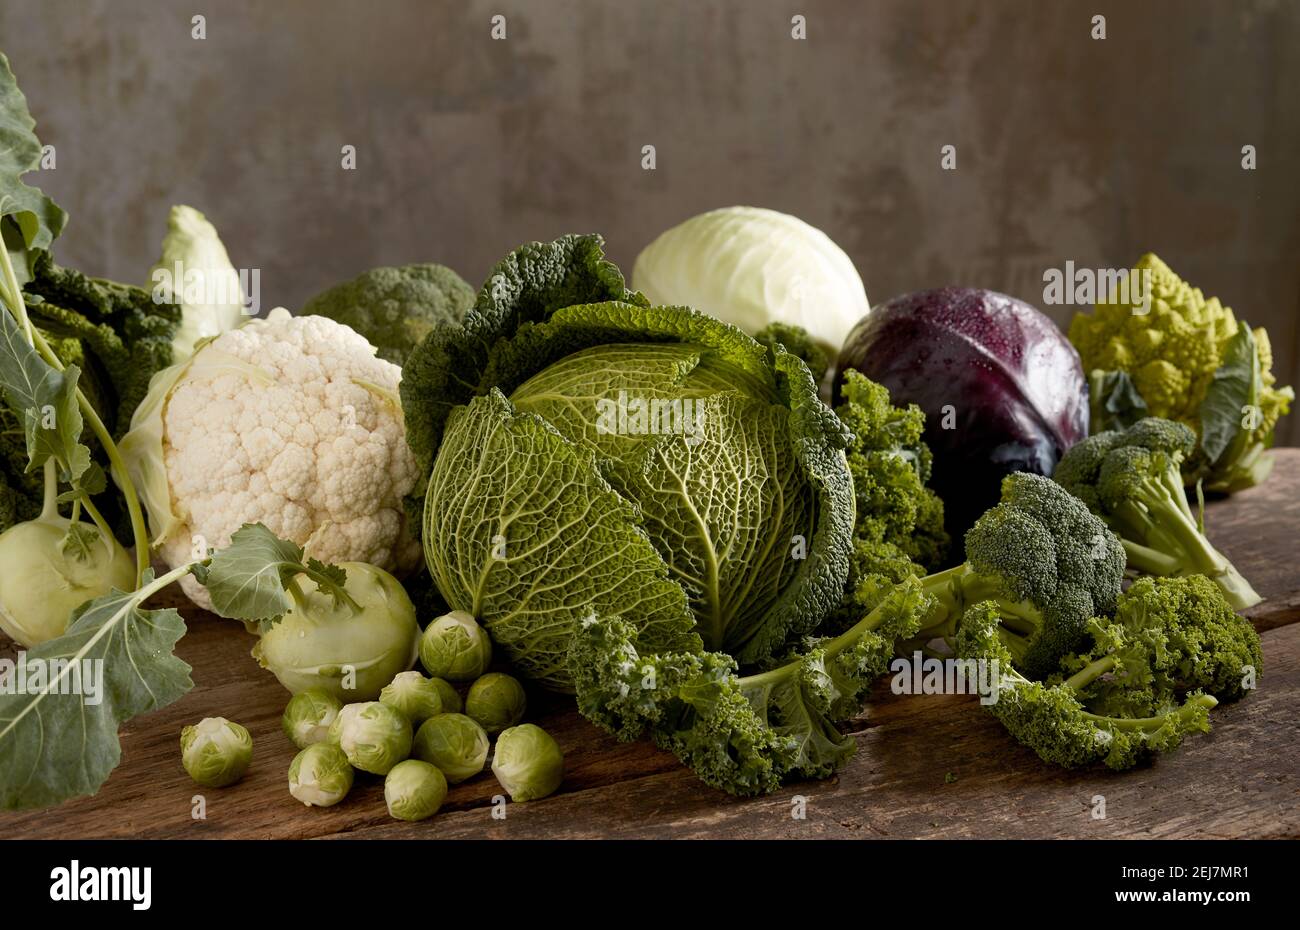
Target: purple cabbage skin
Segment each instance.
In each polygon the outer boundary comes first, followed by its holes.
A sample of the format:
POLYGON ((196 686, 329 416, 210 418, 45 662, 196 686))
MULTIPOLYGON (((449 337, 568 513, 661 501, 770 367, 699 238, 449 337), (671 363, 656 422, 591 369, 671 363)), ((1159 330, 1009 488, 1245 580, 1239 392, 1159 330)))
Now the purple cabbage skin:
POLYGON ((1089 411, 1088 388, 1077 352, 1054 323, 1034 306, 1009 296, 983 289, 951 287, 899 296, 873 310, 850 331, 839 357, 835 393, 838 398, 844 370, 852 367, 887 388, 895 405, 917 404, 927 415, 924 439, 934 454, 932 486, 945 502, 947 531, 959 539, 983 512, 998 502, 1002 477, 1018 470, 1050 476, 1063 452, 1087 435, 1089 411), (945 405, 953 406, 955 428, 942 429, 945 405))

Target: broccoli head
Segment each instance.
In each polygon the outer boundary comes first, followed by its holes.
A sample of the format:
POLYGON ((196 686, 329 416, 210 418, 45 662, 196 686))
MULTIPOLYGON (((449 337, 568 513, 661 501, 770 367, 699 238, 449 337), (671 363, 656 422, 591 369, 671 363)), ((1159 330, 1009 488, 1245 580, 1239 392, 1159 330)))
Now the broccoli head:
POLYGON ((1017 662, 1003 640, 1001 610, 995 602, 983 602, 968 609, 957 629, 954 648, 959 659, 988 662, 997 685, 996 700, 986 706, 1016 740, 1037 752, 1044 760, 1067 768, 1102 762, 1112 769, 1127 769, 1151 755, 1175 749, 1189 733, 1209 730, 1208 711, 1218 703, 1213 696, 1194 691, 1182 705, 1154 716, 1138 717, 1097 714, 1087 708, 1073 680, 1052 682, 1036 681, 1016 670, 1017 662))
POLYGON ((1190 508, 1181 477, 1181 465, 1195 445, 1195 434, 1184 424, 1157 418, 1145 418, 1124 430, 1100 432, 1075 445, 1060 459, 1053 479, 1095 512, 1123 541, 1129 565, 1142 573, 1161 576, 1205 575, 1215 582, 1234 609, 1244 609, 1262 600, 1249 583, 1207 539, 1190 508))
POLYGON ((379 357, 399 365, 404 364, 407 355, 437 324, 459 324, 476 297, 475 291, 454 271, 442 265, 428 263, 372 269, 351 280, 335 286, 308 300, 301 310, 304 315, 322 315, 347 325, 367 338, 376 348, 379 357))
POLYGON ((1081 647, 1091 618, 1113 610, 1121 589, 1126 557, 1119 541, 1085 505, 1049 479, 1029 473, 1015 473, 1004 478, 1000 503, 985 513, 968 532, 965 539, 967 561, 960 566, 922 579, 923 588, 936 602, 913 646, 936 638, 951 641, 968 606, 987 601, 997 606, 1002 642, 1022 673, 1038 678, 1055 670, 1061 658, 1081 647))

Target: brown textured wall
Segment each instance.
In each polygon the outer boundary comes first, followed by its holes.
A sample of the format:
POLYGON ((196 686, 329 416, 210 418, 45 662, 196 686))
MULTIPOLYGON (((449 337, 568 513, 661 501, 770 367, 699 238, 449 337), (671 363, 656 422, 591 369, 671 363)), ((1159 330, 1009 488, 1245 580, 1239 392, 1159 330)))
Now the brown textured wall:
MULTIPOLYGON (((215 220, 237 265, 262 268, 262 303, 295 306, 321 287, 373 265, 432 259, 450 264, 477 285, 493 261, 519 242, 574 231, 600 231, 624 268, 661 229, 709 207, 748 202, 794 213, 825 229, 856 261, 874 303, 904 291, 945 284, 985 285, 1040 303, 1044 267, 1123 266, 1149 250, 1272 334, 1281 377, 1296 382, 1300 290, 1300 3, 1277 0, 1170 0, 1137 2, 1010 0, 609 0, 488 0, 275 0, 0 0, 0 41, 29 99, 43 141, 57 145, 58 167, 39 181, 73 216, 59 252, 65 261, 99 274, 142 281, 155 256, 169 203, 190 202, 215 220), (958 170, 940 171, 939 148, 957 145, 958 170), (341 171, 339 148, 357 145, 358 171, 341 171), (207 40, 190 39, 190 16, 207 15, 207 40), (793 13, 807 16, 808 40, 789 38, 793 13), (491 41, 489 19, 506 15, 508 39, 491 41), (1108 17, 1105 42, 1088 36, 1094 13, 1108 17), (1239 167, 1244 144, 1258 147, 1258 170, 1239 167), (657 146, 657 170, 639 167, 643 144, 657 146)), ((1280 439, 1300 441, 1300 416, 1291 417, 1280 439)))

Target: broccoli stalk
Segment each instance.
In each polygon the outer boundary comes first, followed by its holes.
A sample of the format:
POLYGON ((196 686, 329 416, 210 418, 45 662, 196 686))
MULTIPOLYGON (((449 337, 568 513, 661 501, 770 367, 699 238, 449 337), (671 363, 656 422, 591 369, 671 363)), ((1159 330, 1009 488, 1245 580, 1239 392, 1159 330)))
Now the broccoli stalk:
POLYGON ((1083 504, 1047 478, 1026 473, 1015 473, 1004 479, 1001 502, 983 515, 966 535, 966 563, 920 580, 921 589, 934 603, 915 638, 901 645, 905 653, 940 638, 951 646, 963 616, 972 605, 985 602, 993 604, 999 619, 999 638, 1019 670, 1032 677, 1042 677, 1056 669, 1060 659, 1084 643, 1090 618, 1113 610, 1121 589, 1126 556, 1117 538, 1083 504))
POLYGON ((1181 475, 1182 462, 1195 446, 1195 435, 1184 424, 1148 417, 1122 431, 1106 431, 1090 437, 1071 448, 1058 464, 1054 480, 1088 505, 1122 538, 1129 566, 1142 573, 1159 576, 1205 575, 1216 583, 1234 609, 1244 609, 1262 601, 1251 585, 1207 539, 1188 503, 1181 475))

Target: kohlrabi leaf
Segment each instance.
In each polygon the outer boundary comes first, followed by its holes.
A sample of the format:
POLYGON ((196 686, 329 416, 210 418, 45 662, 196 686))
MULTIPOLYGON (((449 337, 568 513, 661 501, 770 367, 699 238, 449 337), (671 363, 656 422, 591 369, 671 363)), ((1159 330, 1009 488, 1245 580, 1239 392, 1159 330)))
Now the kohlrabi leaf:
POLYGON ((83 423, 78 405, 76 389, 80 372, 76 366, 68 366, 62 373, 47 363, 28 340, 19 323, 9 312, 0 312, 0 386, 11 409, 24 426, 30 469, 38 468, 50 457, 57 461, 66 480, 76 485, 91 466, 90 450, 79 441, 83 423))
MULTIPOLYGON (((232 535, 230 545, 214 554, 199 578, 209 592, 215 612, 224 617, 252 622, 279 620, 294 605, 288 588, 295 577, 308 571, 302 547, 279 538, 261 523, 244 525, 232 535)), ((332 573, 328 577, 341 587, 347 578, 341 569, 325 567, 332 573)))
POLYGON ((639 525, 639 508, 616 493, 600 473, 593 453, 569 442, 536 415, 515 410, 498 390, 454 411, 430 480, 424 514, 427 561, 437 587, 451 607, 469 612, 481 622, 519 670, 540 683, 561 691, 573 688, 567 662, 568 647, 579 620, 594 609, 608 615, 621 614, 636 624, 636 644, 643 649, 695 651, 701 646, 683 588, 669 577, 669 569, 639 525))
POLYGON ((1236 335, 1227 343, 1222 355, 1222 364, 1215 372, 1200 407, 1201 430, 1200 443, 1209 463, 1231 462, 1241 454, 1241 449, 1250 442, 1252 430, 1244 421, 1258 412, 1259 398, 1263 387, 1260 360, 1253 332, 1245 322, 1239 321, 1236 335))
POLYGON ((67 214, 38 189, 22 182, 23 175, 39 168, 42 147, 34 132, 34 122, 5 55, 0 52, 0 219, 9 218, 21 235, 21 247, 6 234, 5 243, 13 261, 16 256, 22 259, 15 263, 15 273, 25 278, 28 267, 25 252, 30 249, 47 249, 66 223, 67 214))
POLYGON ((168 705, 191 689, 190 667, 172 653, 176 642, 186 632, 183 620, 174 609, 144 610, 141 606, 149 597, 188 571, 184 567, 155 580, 148 574, 141 589, 129 594, 116 591, 82 606, 65 634, 20 654, 19 664, 5 676, 24 687, 0 690, 0 809, 42 808, 96 792, 120 759, 118 728, 123 721, 168 705))
POLYGON ((67 531, 61 541, 59 547, 60 554, 65 558, 84 563, 91 561, 97 550, 104 546, 104 541, 97 527, 79 522, 75 522, 70 524, 67 531))

